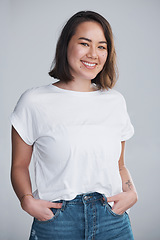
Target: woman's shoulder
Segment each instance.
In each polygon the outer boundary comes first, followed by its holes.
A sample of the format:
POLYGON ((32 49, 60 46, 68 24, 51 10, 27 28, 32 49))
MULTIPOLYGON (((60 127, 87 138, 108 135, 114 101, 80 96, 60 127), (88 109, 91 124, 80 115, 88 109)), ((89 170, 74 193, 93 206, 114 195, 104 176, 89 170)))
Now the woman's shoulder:
POLYGON ((20 103, 25 104, 29 105, 27 104, 32 104, 38 101, 39 100, 39 96, 43 94, 43 93, 47 93, 48 91, 48 89, 49 85, 44 85, 42 86, 38 86, 29 88, 22 93, 18 101, 20 103))
POLYGON ((120 98, 123 102, 125 99, 122 93, 118 90, 114 88, 109 88, 106 90, 105 88, 104 93, 107 95, 108 94, 120 100, 120 98))

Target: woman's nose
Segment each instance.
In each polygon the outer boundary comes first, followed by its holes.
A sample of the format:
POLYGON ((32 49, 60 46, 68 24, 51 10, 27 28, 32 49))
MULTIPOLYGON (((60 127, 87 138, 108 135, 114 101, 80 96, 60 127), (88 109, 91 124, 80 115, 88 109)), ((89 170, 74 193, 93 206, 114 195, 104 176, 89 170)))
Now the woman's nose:
POLYGON ((96 49, 94 47, 90 47, 87 54, 87 57, 95 59, 99 58, 98 57, 96 49))

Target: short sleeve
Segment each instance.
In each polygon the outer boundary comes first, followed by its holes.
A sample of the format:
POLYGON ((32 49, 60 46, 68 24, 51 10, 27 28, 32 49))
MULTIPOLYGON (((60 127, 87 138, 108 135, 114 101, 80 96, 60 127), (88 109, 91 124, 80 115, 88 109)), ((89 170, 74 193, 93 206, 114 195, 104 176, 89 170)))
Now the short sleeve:
POLYGON ((29 145, 33 145, 37 137, 37 133, 36 118, 34 108, 33 97, 30 91, 31 90, 28 90, 22 94, 17 103, 14 109, 14 110, 9 117, 11 123, 18 133, 23 140, 23 141, 29 145))
POLYGON ((134 128, 132 124, 128 113, 127 110, 126 102, 123 96, 122 97, 122 122, 121 137, 121 141, 125 141, 131 138, 134 134, 134 128))

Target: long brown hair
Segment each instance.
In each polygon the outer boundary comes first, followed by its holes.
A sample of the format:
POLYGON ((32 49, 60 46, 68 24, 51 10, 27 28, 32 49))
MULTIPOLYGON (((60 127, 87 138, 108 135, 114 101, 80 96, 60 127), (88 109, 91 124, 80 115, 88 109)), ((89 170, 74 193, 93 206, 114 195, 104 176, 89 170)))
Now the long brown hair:
POLYGON ((54 60, 53 60, 49 74, 50 76, 65 81, 63 82, 67 82, 72 81, 73 77, 70 72, 67 57, 67 52, 68 44, 70 40, 75 33, 78 25, 83 22, 90 21, 95 21, 101 24, 107 42, 107 46, 108 56, 103 68, 92 81, 92 83, 96 83, 97 87, 99 88, 106 89, 111 88, 115 85, 116 81, 118 78, 118 71, 116 63, 116 53, 114 45, 113 35, 111 27, 109 23, 104 17, 97 13, 92 11, 80 11, 71 17, 67 22, 62 31, 57 43, 56 52, 54 60))

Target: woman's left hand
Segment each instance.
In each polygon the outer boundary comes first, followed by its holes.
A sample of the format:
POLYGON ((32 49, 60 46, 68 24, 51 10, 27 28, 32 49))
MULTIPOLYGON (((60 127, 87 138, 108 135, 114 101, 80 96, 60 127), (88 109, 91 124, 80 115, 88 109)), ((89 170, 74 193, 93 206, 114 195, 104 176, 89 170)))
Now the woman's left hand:
POLYGON ((121 215, 122 214, 128 209, 132 207, 137 201, 137 193, 134 191, 126 191, 128 192, 123 192, 119 194, 115 195, 111 197, 107 197, 107 201, 108 203, 110 202, 114 202, 114 204, 112 208, 112 211, 117 214, 121 215))

